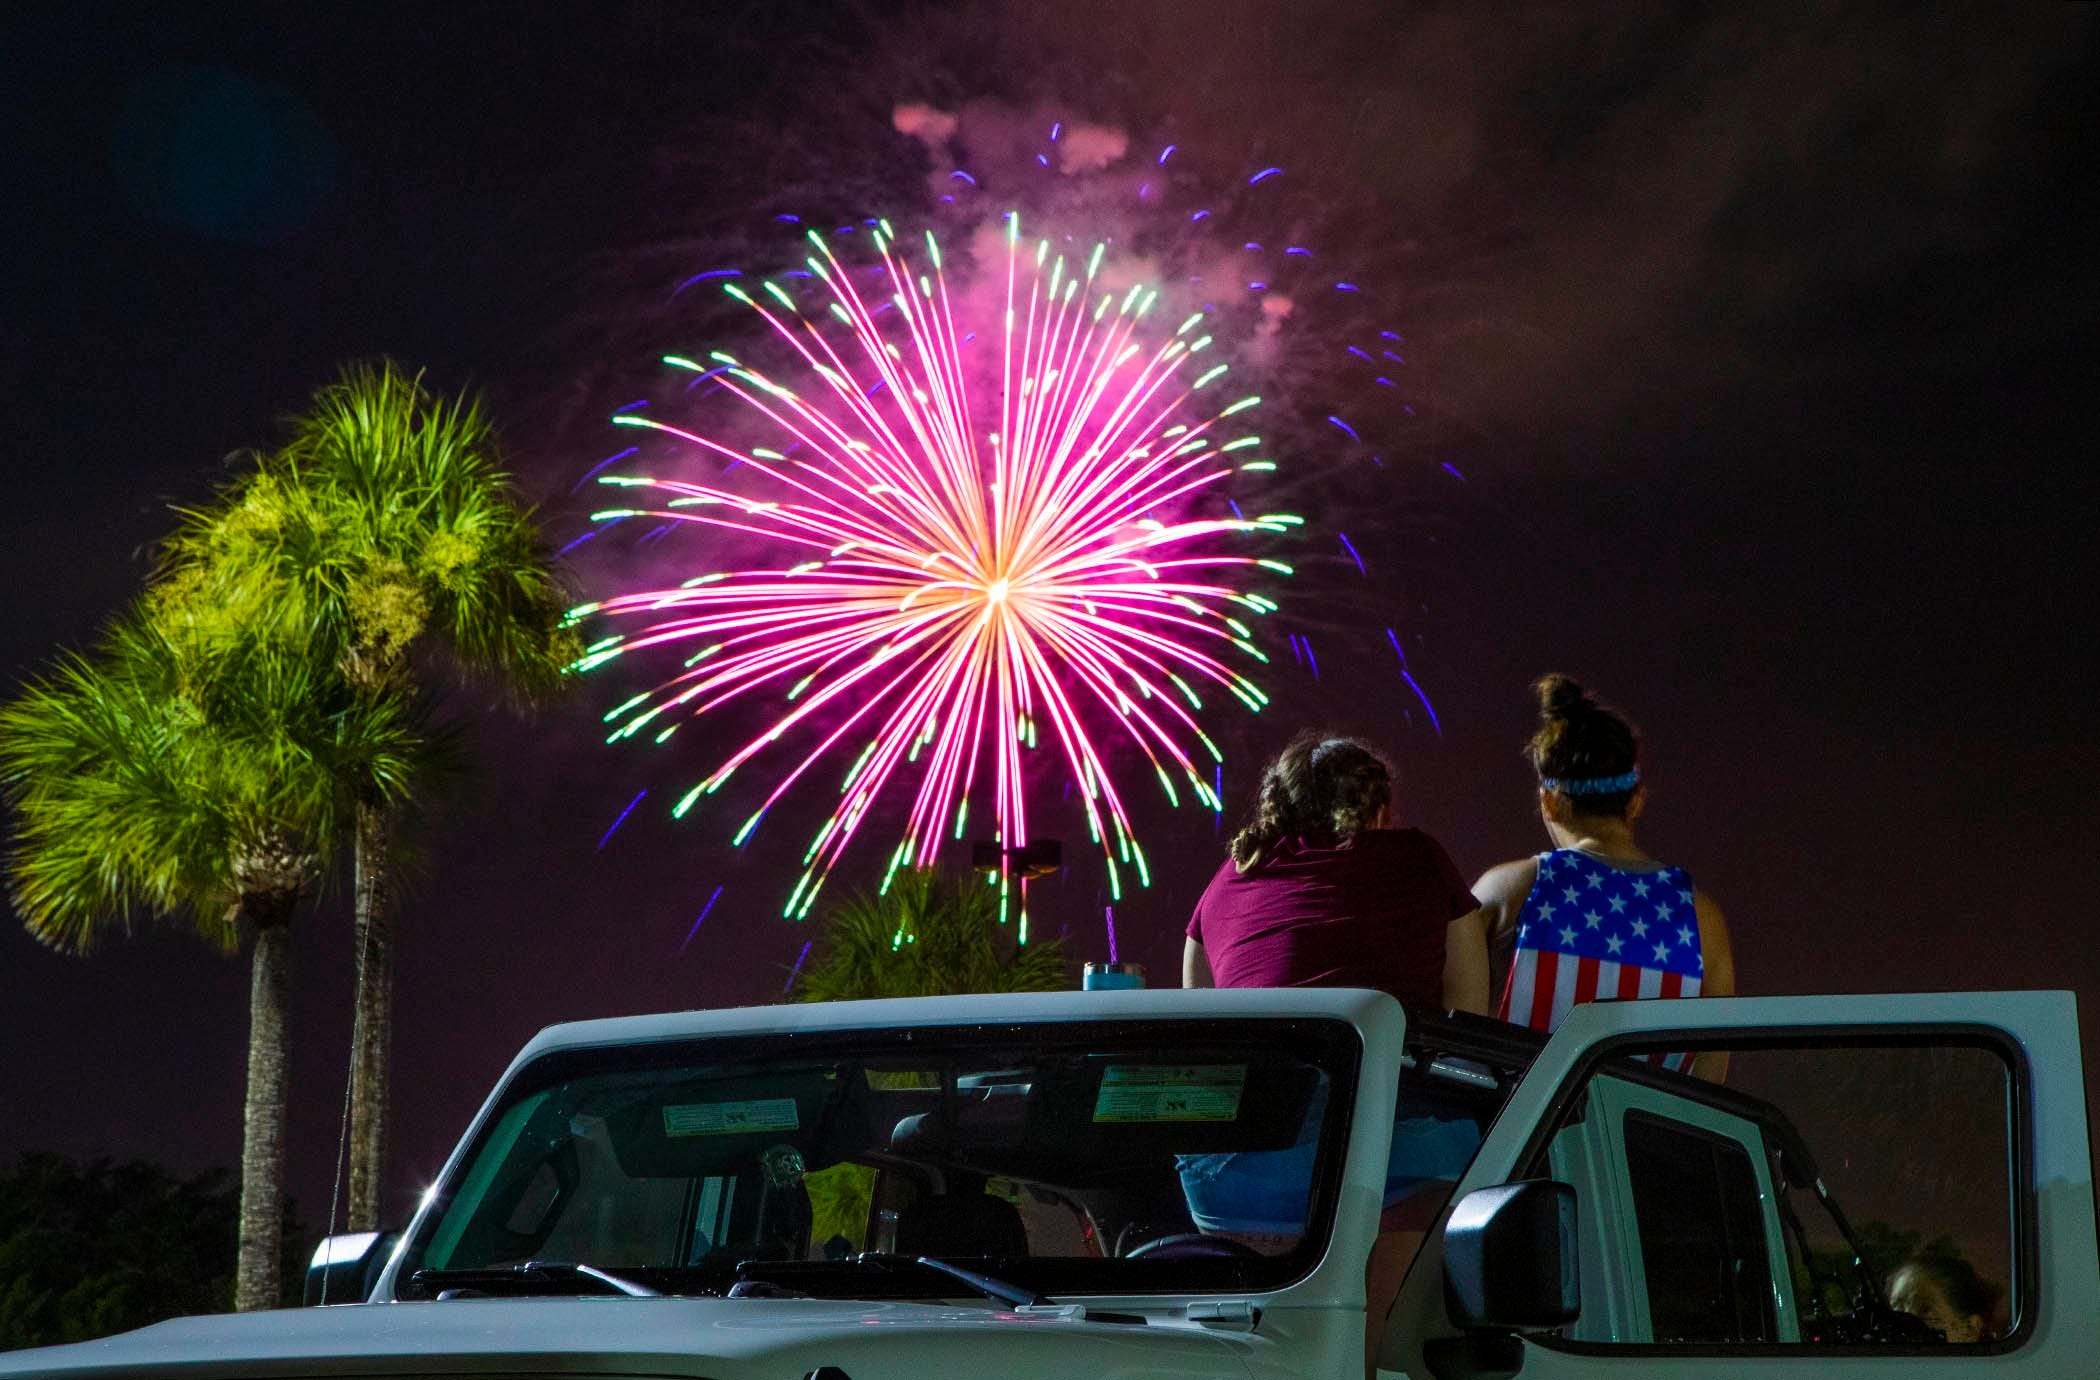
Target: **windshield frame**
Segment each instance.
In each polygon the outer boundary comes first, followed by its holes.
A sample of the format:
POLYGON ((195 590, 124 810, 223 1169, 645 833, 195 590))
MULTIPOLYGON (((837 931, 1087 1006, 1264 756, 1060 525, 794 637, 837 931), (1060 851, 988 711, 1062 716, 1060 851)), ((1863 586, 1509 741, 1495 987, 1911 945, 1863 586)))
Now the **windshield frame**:
MULTIPOLYGON (((454 1204, 512 1109, 550 1089, 591 1074, 633 1073, 774 1059, 798 1062, 836 1057, 844 1062, 918 1053, 945 1058, 971 1047, 1023 1046, 1061 1053, 1145 1052, 1239 1047, 1297 1058, 1320 1069, 1328 1079, 1327 1105, 1315 1158, 1306 1231, 1292 1248, 1263 1260, 1033 1257, 1000 1261, 999 1275, 1054 1297, 1267 1292, 1299 1284, 1318 1268, 1330 1245, 1343 1184, 1364 1059, 1363 1033, 1344 1016, 1309 1014, 1268 1015, 1132 1016, 1116 1019, 986 1021, 898 1027, 749 1032, 683 1036, 552 1049, 522 1060, 499 1086, 439 1185, 429 1195, 391 1265, 383 1298, 422 1299, 412 1282, 454 1204)), ((621 1271, 659 1285, 669 1273, 630 1267, 621 1271)), ((586 1262, 619 1271, 624 1262, 586 1262)), ((838 1296, 856 1295, 843 1281, 838 1296)))

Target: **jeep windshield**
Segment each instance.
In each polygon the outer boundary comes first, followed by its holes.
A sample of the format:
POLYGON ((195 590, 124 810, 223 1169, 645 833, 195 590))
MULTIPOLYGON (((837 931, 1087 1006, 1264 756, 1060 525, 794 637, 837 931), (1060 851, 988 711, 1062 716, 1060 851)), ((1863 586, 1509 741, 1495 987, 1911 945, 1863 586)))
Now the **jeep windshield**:
POLYGON ((430 1297, 504 1275, 590 1280, 601 1274, 672 1294, 783 1291, 835 1297, 951 1297, 970 1293, 934 1270, 878 1267, 882 1258, 926 1256, 1048 1295, 1274 1289, 1306 1274, 1322 1254, 1334 1212, 1361 1043, 1352 1025, 1327 1018, 1028 1023, 743 1036, 550 1052, 519 1071, 417 1230, 397 1273, 399 1298, 430 1297), (1239 1186, 1223 1216, 1204 1185, 1224 1178, 1239 1186))

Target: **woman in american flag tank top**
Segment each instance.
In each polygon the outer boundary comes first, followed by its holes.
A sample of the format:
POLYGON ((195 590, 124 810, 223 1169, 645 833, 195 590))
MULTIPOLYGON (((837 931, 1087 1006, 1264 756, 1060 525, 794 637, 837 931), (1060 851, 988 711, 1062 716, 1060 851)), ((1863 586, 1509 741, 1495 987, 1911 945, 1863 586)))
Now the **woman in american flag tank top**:
MULTIPOLYGON (((1735 989, 1731 943, 1722 911, 1683 868, 1653 860, 1635 842, 1634 825, 1646 803, 1639 765, 1639 739, 1631 724, 1568 677, 1552 673, 1536 683, 1540 723, 1526 751, 1537 773, 1539 810, 1554 849, 1490 869, 1474 887, 1492 945, 1510 950, 1510 966, 1497 1011, 1504 1019, 1550 1033, 1578 1003, 1596 1000, 1733 995, 1735 989)), ((1699 1054, 1693 1072, 1717 1080, 1726 1072, 1725 1052, 1699 1054)), ((1674 1053, 1662 1060, 1674 1068, 1692 1061, 1674 1053)))

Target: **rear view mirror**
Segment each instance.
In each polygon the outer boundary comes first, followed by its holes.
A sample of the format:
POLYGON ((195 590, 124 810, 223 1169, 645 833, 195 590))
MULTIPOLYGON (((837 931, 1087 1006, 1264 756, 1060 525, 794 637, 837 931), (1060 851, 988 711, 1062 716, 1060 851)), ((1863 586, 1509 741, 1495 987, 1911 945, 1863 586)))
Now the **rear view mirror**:
POLYGON ((1463 1328, 1518 1332, 1546 1330, 1575 1321, 1580 1310, 1575 1191, 1569 1184, 1531 1179, 1470 1192, 1454 1206, 1443 1231, 1443 1256, 1452 1321, 1463 1328))
POLYGON ((320 1241, 308 1266, 303 1295, 303 1305, 357 1303, 367 1300, 401 1233, 397 1232, 364 1232, 333 1235, 320 1241))

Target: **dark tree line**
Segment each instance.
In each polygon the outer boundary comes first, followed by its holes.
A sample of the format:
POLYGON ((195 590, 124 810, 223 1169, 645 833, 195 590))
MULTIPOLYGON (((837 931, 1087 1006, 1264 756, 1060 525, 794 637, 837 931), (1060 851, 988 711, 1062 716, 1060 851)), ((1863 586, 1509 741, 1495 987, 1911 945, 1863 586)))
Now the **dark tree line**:
MULTIPOLYGON (((184 1179, 151 1162, 98 1159, 85 1162, 33 1152, 0 1167, 0 1350, 88 1340, 183 1315, 224 1311, 232 1306, 239 1189, 231 1172, 218 1168, 184 1179)), ((296 1304, 305 1259, 315 1242, 287 1201, 284 1226, 284 1305, 296 1304)))

